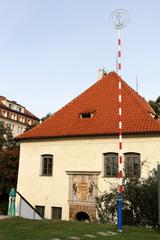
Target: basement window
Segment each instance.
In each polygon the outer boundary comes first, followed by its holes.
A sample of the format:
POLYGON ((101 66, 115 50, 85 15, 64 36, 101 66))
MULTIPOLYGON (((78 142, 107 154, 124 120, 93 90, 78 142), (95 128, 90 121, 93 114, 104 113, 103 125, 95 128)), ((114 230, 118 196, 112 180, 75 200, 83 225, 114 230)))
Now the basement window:
POLYGON ((42 206, 36 205, 35 208, 40 215, 40 216, 44 218, 45 208, 45 206, 42 206))
POLYGON ((91 118, 95 115, 92 113, 87 112, 85 113, 81 113, 80 116, 81 119, 91 118))
POLYGON ((62 208, 60 207, 52 207, 52 219, 60 219, 61 221, 62 217, 62 208))

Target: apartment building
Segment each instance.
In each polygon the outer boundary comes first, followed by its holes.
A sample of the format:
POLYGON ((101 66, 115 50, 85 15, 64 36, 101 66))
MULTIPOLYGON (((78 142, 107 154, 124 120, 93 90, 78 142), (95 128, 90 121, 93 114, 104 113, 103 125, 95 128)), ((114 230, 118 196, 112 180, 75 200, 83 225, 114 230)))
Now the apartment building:
POLYGON ((37 125, 39 122, 39 118, 34 115, 26 109, 26 108, 15 101, 8 100, 6 97, 2 96, 0 96, 0 125, 4 124, 5 126, 9 127, 12 131, 13 137, 15 137, 20 134, 23 133, 28 125, 37 125))

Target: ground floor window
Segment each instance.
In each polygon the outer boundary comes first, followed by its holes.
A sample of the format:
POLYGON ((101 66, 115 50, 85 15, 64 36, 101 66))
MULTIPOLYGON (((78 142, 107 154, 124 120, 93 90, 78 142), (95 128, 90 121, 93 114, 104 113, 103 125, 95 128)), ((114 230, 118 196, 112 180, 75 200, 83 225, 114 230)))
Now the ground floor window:
POLYGON ((52 207, 52 219, 62 219, 62 208, 60 207, 52 207))
POLYGON ((42 206, 36 205, 35 208, 40 215, 44 218, 45 208, 45 206, 42 206))

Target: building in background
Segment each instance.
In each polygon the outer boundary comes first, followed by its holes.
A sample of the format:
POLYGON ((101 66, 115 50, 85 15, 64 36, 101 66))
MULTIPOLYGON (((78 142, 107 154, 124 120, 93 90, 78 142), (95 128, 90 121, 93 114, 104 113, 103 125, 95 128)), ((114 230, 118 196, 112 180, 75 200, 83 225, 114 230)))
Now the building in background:
POLYGON ((14 101, 9 100, 5 97, 4 96, 0 96, 0 125, 4 124, 5 126, 9 127, 12 131, 13 137, 15 137, 20 134, 24 132, 27 126, 36 125, 39 123, 39 118, 38 118, 30 112, 23 106, 14 101))
MULTIPOLYGON (((119 172, 118 157, 119 153, 118 138, 119 134, 118 121, 118 87, 119 77, 114 71, 107 74, 102 74, 97 82, 73 100, 35 128, 18 136, 21 145, 17 191, 39 212, 46 218, 69 220, 75 219, 92 221, 96 219, 96 214, 95 197, 119 182, 119 172)), ((123 141, 123 177, 147 178, 154 167, 155 169, 160 158, 160 120, 147 102, 124 81, 122 81, 123 141), (144 163, 142 168, 140 166, 144 163)), ((23 200, 18 194, 16 198, 17 210, 17 214, 24 217, 33 218, 35 212, 26 210, 26 204, 22 204, 23 200)))

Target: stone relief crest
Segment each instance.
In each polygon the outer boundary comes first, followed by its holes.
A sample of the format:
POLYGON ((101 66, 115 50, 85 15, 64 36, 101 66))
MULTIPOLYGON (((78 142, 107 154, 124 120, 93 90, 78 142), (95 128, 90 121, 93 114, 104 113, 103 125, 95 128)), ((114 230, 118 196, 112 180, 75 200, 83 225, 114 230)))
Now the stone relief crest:
POLYGON ((93 177, 91 176, 86 176, 78 175, 80 176, 75 176, 73 182, 73 199, 75 200, 79 200, 83 201, 92 200, 93 198, 93 177))

